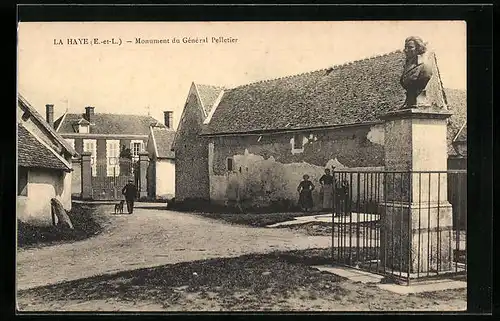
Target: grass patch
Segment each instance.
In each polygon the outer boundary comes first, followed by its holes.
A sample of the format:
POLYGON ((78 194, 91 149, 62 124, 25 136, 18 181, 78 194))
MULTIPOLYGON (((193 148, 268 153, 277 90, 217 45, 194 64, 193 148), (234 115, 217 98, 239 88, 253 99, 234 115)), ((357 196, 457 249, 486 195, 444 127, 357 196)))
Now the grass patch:
MULTIPOLYGON (((162 307, 166 310, 180 311, 205 310, 234 311, 282 310, 357 310, 361 311, 374 310, 384 310, 403 311, 408 309, 425 310, 439 304, 446 308, 447 303, 450 309, 460 309, 466 305, 466 291, 462 290, 443 291, 433 294, 404 296, 379 289, 375 285, 352 282, 338 276, 317 270, 309 265, 321 265, 330 263, 330 249, 309 249, 303 250, 246 255, 234 258, 221 258, 188 262, 134 270, 98 276, 20 291, 18 293, 19 307, 23 309, 32 306, 56 307, 71 306, 74 302, 113 302, 115 307, 151 304, 162 307)), ((94 308, 93 303, 88 306, 94 308)))
POLYGON ((318 215, 321 213, 310 213, 312 212, 304 213, 259 213, 246 213, 242 214, 236 213, 214 213, 200 212, 196 212, 192 214, 194 214, 209 218, 220 220, 228 223, 256 227, 264 227, 273 224, 292 220, 296 217, 309 215, 311 216, 318 215))
POLYGON ((151 268, 141 269, 94 277, 47 286, 18 292, 18 296, 37 296, 45 301, 90 300, 146 301, 151 300, 164 306, 176 304, 194 294, 202 298, 216 298, 224 309, 238 308, 243 309, 260 309, 261 305, 292 296, 295 291, 302 290, 311 292, 314 297, 322 297, 334 295, 342 295, 342 289, 337 285, 343 278, 330 274, 325 274, 307 265, 328 254, 321 249, 314 252, 308 251, 278 252, 260 255, 246 255, 235 258, 221 258, 181 263, 151 268))
POLYGON ((62 228, 58 226, 38 226, 23 222, 18 220, 18 246, 22 248, 47 245, 51 245, 59 243, 83 240, 101 233, 108 225, 110 219, 102 212, 102 207, 94 205, 76 204, 72 204, 72 210, 67 213, 73 225, 74 229, 62 228))

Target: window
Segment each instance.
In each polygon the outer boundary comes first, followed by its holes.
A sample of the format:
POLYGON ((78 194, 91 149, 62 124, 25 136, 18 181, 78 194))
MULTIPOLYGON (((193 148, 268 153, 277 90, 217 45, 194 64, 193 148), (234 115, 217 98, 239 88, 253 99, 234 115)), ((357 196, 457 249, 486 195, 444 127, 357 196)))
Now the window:
POLYGON ((120 145, 120 141, 118 140, 107 140, 106 143, 106 157, 107 163, 106 161, 107 167, 106 165, 107 176, 118 176, 119 174, 120 169, 119 164, 119 157, 120 151, 119 149, 120 145))
POLYGON ((18 167, 18 195, 21 196, 27 196, 27 191, 28 175, 28 171, 27 169, 22 167, 18 167))
POLYGON ((79 127, 78 132, 81 133, 89 133, 89 126, 87 125, 79 125, 79 127))
POLYGON ((97 165, 96 160, 96 140, 88 139, 84 139, 83 142, 83 151, 86 152, 90 152, 91 154, 91 162, 92 172, 92 176, 96 176, 97 165))
POLYGON ((233 171, 233 159, 231 158, 227 158, 227 171, 233 171))
POLYGON ((303 139, 302 135, 298 134, 295 134, 293 138, 293 149, 301 149, 303 148, 303 144, 302 143, 303 139))
POLYGON ((304 144, 305 136, 301 134, 295 134, 291 140, 290 139, 291 146, 291 150, 292 154, 301 153, 304 151, 304 144))
POLYGON ((132 140, 130 149, 132 154, 132 157, 133 161, 138 161, 139 159, 139 153, 143 151, 144 149, 144 144, 142 140, 132 140))
POLYGON ((76 140, 67 138, 65 139, 69 144, 69 145, 73 147, 74 149, 75 147, 75 141, 76 140))

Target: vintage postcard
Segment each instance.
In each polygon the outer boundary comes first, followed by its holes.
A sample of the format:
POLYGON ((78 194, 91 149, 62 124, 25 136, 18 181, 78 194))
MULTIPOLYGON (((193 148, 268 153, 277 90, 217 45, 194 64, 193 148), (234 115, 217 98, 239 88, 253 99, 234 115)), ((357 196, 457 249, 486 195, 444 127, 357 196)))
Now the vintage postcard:
POLYGON ((273 21, 264 22, 20 22, 18 26, 17 195, 16 305, 19 311, 185 311, 465 311, 467 306, 467 144, 466 23, 462 21, 273 21))

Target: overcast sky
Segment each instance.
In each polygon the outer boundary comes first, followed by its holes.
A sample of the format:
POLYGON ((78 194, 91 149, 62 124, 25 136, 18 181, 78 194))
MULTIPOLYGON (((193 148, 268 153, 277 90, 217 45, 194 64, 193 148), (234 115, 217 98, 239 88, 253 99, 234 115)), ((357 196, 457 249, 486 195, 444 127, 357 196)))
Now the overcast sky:
POLYGON ((61 116, 67 107, 70 112, 83 112, 85 106, 95 106, 95 113, 149 114, 162 122, 164 110, 174 110, 174 125, 178 123, 191 82, 229 87, 320 69, 330 66, 402 49, 406 36, 415 35, 422 37, 436 53, 444 87, 466 89, 466 23, 459 21, 393 22, 195 22, 173 23, 169 22, 75 23, 46 22, 42 23, 20 23, 18 30, 18 90, 45 116, 45 103, 55 104, 55 117, 61 116), (67 45, 67 38, 112 39, 122 42, 121 46, 109 44, 93 45, 67 45), (234 43, 205 44, 182 43, 182 37, 201 38, 221 37, 237 39, 234 43), (136 38, 147 39, 170 39, 179 38, 181 43, 157 44, 135 44, 136 38), (65 45, 54 45, 61 39, 65 45))

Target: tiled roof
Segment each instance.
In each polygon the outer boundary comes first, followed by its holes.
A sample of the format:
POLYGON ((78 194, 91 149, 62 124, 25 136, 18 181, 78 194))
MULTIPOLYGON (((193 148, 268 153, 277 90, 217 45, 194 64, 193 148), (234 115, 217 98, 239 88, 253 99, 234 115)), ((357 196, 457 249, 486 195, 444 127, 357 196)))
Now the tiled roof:
POLYGON ((24 127, 20 124, 18 124, 18 166, 34 168, 43 168, 63 170, 70 170, 70 168, 54 154, 55 152, 43 144, 32 134, 24 127))
POLYGON ((86 125, 90 124, 90 122, 83 118, 80 118, 79 120, 74 123, 81 125, 82 124, 86 125))
POLYGON ((65 115, 64 115, 60 117, 54 121, 54 127, 56 130, 59 126, 65 115))
MULTIPOLYGON (((142 135, 148 135, 150 125, 159 122, 151 116, 135 115, 109 114, 105 113, 96 113, 94 116, 94 125, 90 125, 90 133, 99 134, 119 134, 142 135)), ((61 127, 57 129, 59 133, 74 133, 73 124, 81 119, 84 119, 84 114, 77 114, 69 113, 62 116, 56 121, 57 126, 62 121, 61 127)))
POLYGON ((199 95, 200 99, 202 102, 205 111, 207 115, 209 114, 211 109, 213 105, 217 99, 220 93, 223 89, 222 87, 212 86, 211 85, 195 84, 197 88, 199 95))
MULTIPOLYGON (((466 122, 467 120, 467 96, 465 90, 455 89, 445 89, 449 109, 454 113, 449 119, 447 131, 448 149, 449 155, 456 155, 456 152, 452 145, 452 142, 466 122)), ((466 129, 465 131, 465 141, 466 139, 466 129)))
POLYGON ((158 155, 155 155, 159 158, 175 158, 175 153, 171 150, 175 135, 175 131, 164 128, 158 127, 153 127, 152 132, 156 145, 158 155))
POLYGON ((27 111, 36 119, 39 124, 47 130, 49 134, 57 140, 71 156, 77 156, 78 154, 74 148, 61 136, 57 133, 55 129, 50 126, 42 116, 38 112, 35 108, 31 106, 29 102, 23 97, 20 93, 18 96, 18 104, 23 110, 27 111))
MULTIPOLYGON (((404 104, 405 93, 399 82, 405 58, 401 51, 396 51, 387 54, 307 73, 254 83, 226 90, 208 125, 204 130, 203 134, 212 134, 307 128, 351 124, 378 121, 380 115, 400 108, 404 104)), ((440 90, 441 84, 432 79, 433 90, 440 90)), ((433 98, 439 103, 438 98, 433 98)))

